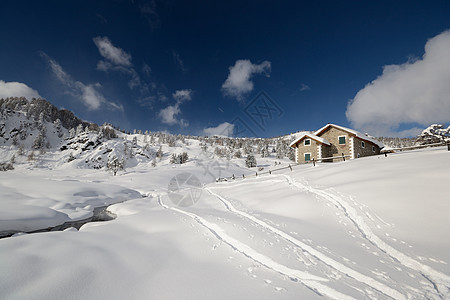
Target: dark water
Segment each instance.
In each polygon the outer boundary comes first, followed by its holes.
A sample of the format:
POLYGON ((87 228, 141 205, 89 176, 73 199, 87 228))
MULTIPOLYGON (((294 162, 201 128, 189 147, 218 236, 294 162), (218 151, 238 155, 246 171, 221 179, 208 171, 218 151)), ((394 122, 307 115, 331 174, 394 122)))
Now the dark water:
MULTIPOLYGON (((107 208, 109 205, 99 207, 95 208, 94 207, 93 216, 85 219, 74 221, 69 221, 62 224, 47 228, 26 232, 27 234, 43 232, 58 231, 62 231, 68 228, 73 227, 79 229, 85 224, 90 222, 94 222, 109 221, 115 219, 116 215, 108 211, 107 208)), ((0 239, 3 238, 9 237, 22 231, 0 231, 0 239)))

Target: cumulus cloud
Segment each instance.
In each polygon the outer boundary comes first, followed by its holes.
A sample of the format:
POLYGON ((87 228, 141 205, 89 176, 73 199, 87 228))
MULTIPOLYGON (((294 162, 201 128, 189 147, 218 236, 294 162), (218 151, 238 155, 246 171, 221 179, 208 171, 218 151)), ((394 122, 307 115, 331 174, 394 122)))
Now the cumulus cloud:
POLYGON ((170 105, 165 108, 160 110, 159 114, 158 114, 161 120, 164 124, 173 125, 177 124, 183 127, 186 127, 190 124, 186 120, 182 119, 178 119, 178 115, 182 114, 180 107, 181 104, 186 101, 190 101, 192 98, 192 90, 188 89, 178 90, 174 93, 172 95, 176 102, 174 105, 170 105))
POLYGON ((111 42, 108 37, 94 37, 93 40, 99 51, 102 56, 107 60, 117 65, 127 66, 131 66, 131 55, 126 52, 122 49, 114 46, 111 42))
POLYGON ((37 91, 27 86, 26 84, 18 82, 6 82, 2 80, 0 80, 0 99, 2 98, 13 97, 24 97, 31 100, 33 98, 41 98, 41 97, 37 91))
POLYGON ((177 104, 168 106, 160 111, 159 114, 160 117, 163 123, 170 125, 174 125, 179 123, 179 121, 176 117, 177 115, 181 113, 178 102, 177 104))
POLYGON ((410 124, 416 124, 427 126, 432 123, 443 123, 450 122, 450 31, 446 31, 428 40, 425 46, 425 53, 421 59, 412 60, 400 65, 390 65, 384 66, 382 74, 376 79, 368 84, 349 102, 346 113, 347 118, 355 128, 369 132, 373 135, 410 136, 420 132, 419 128, 409 128, 400 131, 399 129, 410 124))
POLYGON ((229 122, 224 122, 215 127, 211 127, 203 129, 203 133, 207 136, 222 136, 229 137, 233 135, 234 128, 234 124, 228 123, 229 122))
POLYGON ((229 67, 229 74, 226 80, 222 86, 222 93, 227 96, 234 98, 238 100, 243 100, 243 96, 253 90, 254 86, 253 82, 251 80, 253 75, 258 74, 262 74, 268 77, 270 76, 271 68, 271 62, 265 61, 260 64, 252 64, 250 60, 237 60, 234 66, 229 67))
POLYGON ((46 60, 56 78, 62 83, 65 88, 67 93, 81 101, 89 110, 96 110, 100 108, 103 103, 112 109, 123 110, 122 106, 112 102, 106 100, 105 97, 97 90, 102 87, 99 83, 91 84, 85 84, 79 81, 73 79, 68 73, 64 71, 60 64, 46 54, 41 51, 41 56, 46 60))

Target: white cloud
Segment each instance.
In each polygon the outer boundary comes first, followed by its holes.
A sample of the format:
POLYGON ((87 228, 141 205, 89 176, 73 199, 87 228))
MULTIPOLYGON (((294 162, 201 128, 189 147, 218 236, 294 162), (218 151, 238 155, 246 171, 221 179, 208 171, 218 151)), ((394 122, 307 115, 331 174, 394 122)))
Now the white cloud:
POLYGON ((85 85, 79 82, 77 82, 78 87, 79 86, 81 93, 81 98, 82 100, 88 108, 92 110, 96 110, 99 109, 102 103, 106 102, 106 99, 95 89, 96 85, 85 85))
POLYGON ((106 59, 114 64, 118 65, 127 66, 131 66, 131 55, 126 52, 122 49, 114 46, 111 42, 108 37, 94 37, 93 40, 99 51, 102 56, 106 59))
POLYGON ((181 114, 180 105, 181 104, 177 102, 175 105, 170 105, 163 109, 159 112, 159 116, 164 124, 173 125, 179 124, 182 127, 187 127, 189 124, 186 120, 182 119, 178 119, 177 116, 181 114))
POLYGON ((228 77, 222 86, 222 91, 224 95, 232 97, 238 100, 243 100, 243 95, 253 91, 254 85, 251 79, 254 74, 263 74, 269 77, 271 70, 271 64, 269 61, 265 61, 260 64, 252 64, 250 60, 237 60, 234 66, 229 67, 229 73, 228 77))
POLYGON ((167 124, 172 125, 178 124, 179 122, 175 116, 181 113, 181 109, 180 111, 179 106, 178 102, 177 104, 169 106, 163 109, 159 112, 159 115, 163 123, 167 124))
POLYGON ((188 89, 178 90, 174 93, 172 95, 176 102, 174 105, 170 105, 165 108, 160 110, 159 114, 158 114, 164 124, 173 125, 177 124, 183 127, 186 127, 190 124, 186 120, 177 118, 178 115, 182 114, 180 107, 181 104, 186 101, 190 101, 192 98, 192 90, 188 89))
POLYGON ((178 90, 172 95, 175 100, 177 100, 177 102, 182 103, 182 102, 191 100, 192 89, 185 89, 183 90, 178 90))
POLYGON ((63 85, 66 89, 66 92, 79 100, 90 110, 96 110, 100 108, 103 103, 111 108, 119 110, 123 110, 122 106, 112 102, 106 100, 105 98, 97 89, 102 87, 99 83, 91 84, 87 85, 79 81, 74 80, 68 73, 64 71, 60 64, 51 58, 45 53, 41 52, 41 56, 46 60, 50 67, 53 73, 56 77, 63 85))
POLYGON ((233 135, 234 128, 234 124, 228 123, 229 122, 225 122, 220 124, 216 127, 212 127, 203 129, 203 133, 208 136, 215 136, 213 135, 220 136, 224 136, 229 137, 233 135))
POLYGON ((0 80, 0 98, 15 97, 24 97, 30 100, 33 98, 41 98, 41 97, 37 91, 27 86, 26 84, 18 82, 6 82, 2 80, 0 80))
POLYGON ((102 60, 100 60, 97 64, 97 70, 106 72, 113 68, 113 65, 109 62, 102 60))
MULTIPOLYGON (((129 88, 133 90, 133 89, 138 88, 142 94, 146 94, 149 90, 149 86, 145 83, 143 83, 138 73, 133 67, 131 60, 131 55, 126 52, 122 49, 114 46, 111 42, 107 37, 97 37, 93 39, 100 53, 106 60, 100 60, 97 64, 97 70, 105 72, 112 71, 118 71, 127 75, 130 77, 128 84, 129 88)), ((142 71, 148 76, 151 70, 149 66, 144 63, 142 71)))
POLYGON ((427 41, 425 48, 425 53, 422 58, 399 65, 390 65, 384 66, 382 74, 358 92, 354 98, 349 103, 345 114, 354 127, 369 132, 373 135, 387 135, 408 136, 421 131, 416 128, 410 128, 400 132, 397 128, 411 124, 418 124, 426 126, 432 123, 444 123, 450 121, 450 31, 446 31, 427 41))

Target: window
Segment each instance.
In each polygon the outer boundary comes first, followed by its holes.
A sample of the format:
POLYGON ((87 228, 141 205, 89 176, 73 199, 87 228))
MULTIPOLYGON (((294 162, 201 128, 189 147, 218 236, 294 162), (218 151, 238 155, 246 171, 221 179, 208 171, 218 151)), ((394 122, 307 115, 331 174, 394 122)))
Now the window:
POLYGON ((363 141, 361 141, 361 147, 364 148, 365 148, 365 142, 363 141))
POLYGON ((305 160, 306 161, 310 161, 311 159, 311 154, 310 153, 306 153, 304 154, 305 160))
POLYGON ((304 145, 307 146, 311 145, 311 140, 309 139, 305 139, 304 141, 304 145))
POLYGON ((340 145, 342 145, 346 144, 346 136, 339 136, 338 139, 340 145))
POLYGON ((375 152, 376 152, 376 150, 375 146, 372 146, 372 151, 375 152))

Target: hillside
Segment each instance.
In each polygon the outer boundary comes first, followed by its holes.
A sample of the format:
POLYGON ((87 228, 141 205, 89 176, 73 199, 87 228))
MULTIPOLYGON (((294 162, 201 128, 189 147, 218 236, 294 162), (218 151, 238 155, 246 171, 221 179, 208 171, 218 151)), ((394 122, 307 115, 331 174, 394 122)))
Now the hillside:
MULTIPOLYGON (((0 294, 3 299, 19 298, 57 299, 69 295, 73 298, 165 298, 228 299, 232 298, 339 299, 445 299, 450 289, 450 246, 445 229, 450 227, 448 216, 450 209, 446 193, 441 190, 450 179, 445 166, 450 163, 449 151, 442 147, 380 157, 372 157, 332 164, 305 165, 263 176, 231 182, 211 183, 204 186, 180 184, 175 194, 195 200, 193 206, 175 206, 171 182, 185 173, 207 181, 209 175, 200 161, 177 165, 166 164, 153 168, 140 164, 116 176, 102 170, 79 168, 71 163, 55 169, 18 167, 14 170, 0 173, 1 227, 22 229, 88 215, 94 205, 126 201, 108 208, 118 217, 112 221, 86 224, 78 231, 72 228, 65 231, 14 236, 0 240, 0 259, 0 269, 16 271, 0 273, 0 294)), ((229 164, 226 169, 237 173, 246 171, 243 167, 229 164)))
POLYGON ((157 132, 126 134, 108 125, 96 126, 79 120, 67 127, 40 108, 37 119, 27 115, 28 100, 13 108, 2 108, 2 135, 0 139, 0 162, 11 162, 13 169, 0 173, 0 236, 9 236, 0 241, 0 271, 0 295, 2 299, 120 298, 187 299, 447 299, 450 295, 450 243, 448 236, 450 204, 445 188, 450 179, 450 152, 441 147, 362 158, 344 162, 297 165, 290 169, 288 144, 293 136, 270 139, 243 139, 183 136, 157 132), (96 207, 106 207, 112 221, 86 223, 77 229, 71 225, 63 231, 25 233, 92 217, 96 207), (247 155, 256 156, 257 168, 246 168, 247 155), (233 176, 235 180, 216 182, 216 178, 233 176), (40 135, 45 143, 35 143, 40 135), (271 174, 260 175, 271 169, 271 174))
POLYGON ((133 134, 123 132, 116 129, 110 124, 99 125, 78 119, 74 114, 66 110, 59 110, 44 99, 34 99, 30 102, 24 98, 7 98, 0 100, 0 163, 22 164, 27 163, 31 166, 45 167, 52 169, 61 167, 68 163, 75 165, 80 168, 88 168, 108 170, 108 162, 118 160, 123 168, 133 167, 139 164, 156 165, 169 163, 172 155, 179 155, 186 151, 191 158, 189 162, 195 162, 198 155, 203 156, 203 159, 236 160, 242 165, 247 154, 251 153, 264 159, 284 161, 289 158, 293 159, 294 155, 293 151, 288 145, 294 137, 290 135, 271 139, 246 138, 207 137, 176 135, 161 132, 137 131, 133 134))

